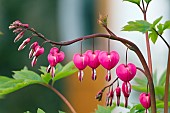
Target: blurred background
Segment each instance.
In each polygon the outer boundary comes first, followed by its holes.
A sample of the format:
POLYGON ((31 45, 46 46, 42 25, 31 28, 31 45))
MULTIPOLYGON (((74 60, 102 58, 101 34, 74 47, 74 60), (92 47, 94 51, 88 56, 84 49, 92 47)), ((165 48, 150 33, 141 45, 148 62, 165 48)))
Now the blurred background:
MULTIPOLYGON (((62 41, 71 40, 86 35, 92 34, 98 32, 104 32, 106 31, 97 24, 98 14, 108 15, 108 27, 112 30, 119 36, 124 37, 129 37, 128 39, 136 43, 142 51, 146 58, 146 52, 145 43, 141 43, 141 41, 145 42, 143 34, 132 32, 133 33, 124 32, 120 32, 123 26, 129 21, 143 19, 142 14, 136 6, 130 3, 126 3, 121 0, 106 0, 108 1, 100 0, 49 0, 51 1, 43 0, 6 0, 0 0, 0 30, 3 34, 0 38, 0 75, 11 77, 12 71, 19 70, 26 66, 31 70, 40 73, 37 69, 41 66, 48 66, 47 55, 51 45, 45 44, 45 54, 38 59, 37 65, 33 68, 30 66, 32 60, 28 59, 29 47, 27 47, 22 51, 18 53, 17 49, 24 39, 14 44, 13 42, 15 35, 7 28, 14 20, 19 20, 24 23, 27 23, 48 38, 57 41, 62 41)), ((39 85, 32 85, 8 95, 3 99, 0 100, 0 113, 22 113, 28 110, 34 113, 36 113, 37 108, 41 108, 47 113, 55 113, 59 110, 63 111, 70 112, 67 107, 58 96, 51 91, 44 87, 39 85)), ((77 72, 76 74, 56 82, 55 86, 71 103, 78 113, 89 113, 94 112, 97 107, 97 104, 104 105, 105 98, 102 102, 98 102, 95 98, 96 93, 106 84, 104 78, 106 71, 100 66, 97 70, 98 77, 95 82, 91 80, 91 71, 89 68, 85 69, 85 76, 82 83, 79 82, 77 78, 77 72)), ((153 60, 153 70, 158 70, 158 74, 164 71, 167 60, 167 52, 166 47, 161 40, 158 39, 156 45, 151 44, 153 60), (158 56, 160 57, 158 61, 158 56)), ((162 23, 169 18, 169 0, 153 0, 150 5, 148 15, 148 21, 151 22, 157 17, 164 16, 162 23)), ((80 42, 66 47, 62 47, 62 51, 65 51, 66 58, 62 64, 65 64, 71 60, 74 53, 80 53, 80 42)), ((124 55, 126 48, 122 46, 122 44, 112 41, 111 49, 117 50, 121 57, 120 63, 125 61, 124 55)), ((107 41, 103 39, 97 39, 95 45, 95 49, 107 50, 107 41)), ((129 62, 133 62, 140 67, 141 65, 133 52, 129 52, 129 62)), ((92 40, 83 41, 83 51, 85 51, 92 48, 92 40)), ((139 97, 134 98, 135 95, 131 97, 131 102, 135 101, 139 97)), ((165 32, 165 37, 169 36, 169 32, 165 32)), ((115 72, 113 68, 113 76, 115 72)), ((41 42, 43 40, 37 39, 41 42)), ((170 42, 170 39, 166 39, 170 42)), ((36 40, 32 40, 33 43, 36 40)))

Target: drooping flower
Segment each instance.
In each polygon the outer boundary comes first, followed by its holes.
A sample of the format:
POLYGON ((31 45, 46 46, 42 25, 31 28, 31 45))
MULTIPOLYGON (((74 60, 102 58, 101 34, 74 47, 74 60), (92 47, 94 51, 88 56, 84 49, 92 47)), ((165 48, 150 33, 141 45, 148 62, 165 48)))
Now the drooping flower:
POLYGON ((121 89, 118 85, 115 90, 116 90, 117 102, 117 106, 121 105, 120 104, 120 99, 121 93, 121 89))
POLYGON ((106 106, 111 106, 112 104, 113 99, 114 95, 114 92, 112 88, 107 94, 106 101, 106 106))
POLYGON ((128 98, 131 92, 131 84, 128 82, 123 82, 122 87, 122 91, 124 95, 125 99, 125 107, 129 106, 128 105, 128 98))
POLYGON ((147 113, 147 110, 151 105, 150 93, 141 93, 139 97, 139 100, 142 105, 146 110, 146 113, 147 113))
POLYGON ((119 55, 116 51, 112 51, 108 53, 109 52, 103 51, 101 53, 100 51, 99 58, 98 56, 100 64, 105 68, 108 70, 107 73, 106 78, 105 76, 106 80, 106 81, 110 81, 111 79, 111 74, 110 70, 115 67, 119 60, 119 55))
POLYGON ((83 79, 84 73, 83 72, 83 68, 84 70, 89 63, 89 57, 85 54, 80 55, 82 54, 74 54, 73 59, 73 61, 75 65, 79 70, 78 75, 79 80, 82 81, 83 79))
POLYGON ((96 76, 97 78, 96 73, 96 69, 100 64, 98 57, 100 52, 100 50, 96 50, 93 52, 92 50, 88 50, 84 53, 89 57, 89 61, 88 66, 92 68, 92 80, 96 80, 96 76))
POLYGON ((49 63, 49 66, 47 68, 47 72, 51 74, 52 77, 56 76, 55 75, 55 67, 57 64, 58 63, 59 63, 64 60, 65 54, 64 56, 64 52, 60 51, 59 50, 57 47, 52 47, 54 48, 51 48, 47 58, 49 63))
POLYGON ((119 78, 120 79, 125 82, 128 82, 133 79, 136 74, 136 66, 134 64, 130 63, 129 64, 125 65, 127 64, 120 64, 116 69, 116 73, 119 78))

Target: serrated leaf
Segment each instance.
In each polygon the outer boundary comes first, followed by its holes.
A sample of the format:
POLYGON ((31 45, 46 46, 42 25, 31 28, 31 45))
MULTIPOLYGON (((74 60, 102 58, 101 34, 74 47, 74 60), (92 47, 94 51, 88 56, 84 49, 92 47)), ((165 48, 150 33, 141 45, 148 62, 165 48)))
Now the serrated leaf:
POLYGON ((164 86, 165 85, 166 75, 166 69, 162 74, 159 80, 159 81, 158 85, 160 86, 164 86))
POLYGON ((135 4, 140 5, 140 0, 124 0, 122 1, 127 1, 135 4))
POLYGON ((151 33, 149 33, 149 37, 154 44, 156 43, 158 36, 157 34, 153 29, 151 33))
POLYGON ((111 113, 111 110, 108 108, 98 105, 98 107, 96 111, 94 112, 97 113, 111 113))
POLYGON ((40 76, 36 73, 32 71, 28 70, 25 68, 20 71, 13 71, 14 73, 13 78, 16 79, 21 80, 19 79, 24 80, 32 80, 42 82, 42 80, 40 76))
POLYGON ((156 28, 155 27, 160 21, 163 17, 164 16, 162 16, 158 18, 153 22, 152 27, 152 28, 156 28))
POLYGON ((146 92, 147 90, 146 85, 144 86, 140 86, 132 85, 132 89, 139 92, 146 92))
POLYGON ((53 81, 54 83, 55 81, 60 79, 71 75, 78 71, 78 70, 75 66, 73 62, 72 61, 70 62, 63 67, 62 70, 55 74, 55 78, 54 76, 53 81))
POLYGON ((42 109, 38 108, 37 113, 45 113, 42 109))
POLYGON ((151 24, 146 21, 142 20, 135 20, 137 21, 132 21, 128 22, 128 25, 124 26, 122 30, 123 31, 138 31, 144 33, 148 32, 147 31, 151 30, 151 24))
POLYGON ((145 1, 148 5, 152 0, 145 0, 145 1))
POLYGON ((33 84, 38 83, 37 81, 33 80, 28 80, 26 81, 22 79, 16 79, 18 80, 6 77, 4 80, 4 77, 0 76, 0 82, 2 78, 3 83, 2 81, 0 85, 0 96, 2 96, 6 94, 8 94, 15 91, 20 89, 26 86, 33 84))
POLYGON ((60 111, 58 112, 60 113, 64 113, 66 112, 60 111))

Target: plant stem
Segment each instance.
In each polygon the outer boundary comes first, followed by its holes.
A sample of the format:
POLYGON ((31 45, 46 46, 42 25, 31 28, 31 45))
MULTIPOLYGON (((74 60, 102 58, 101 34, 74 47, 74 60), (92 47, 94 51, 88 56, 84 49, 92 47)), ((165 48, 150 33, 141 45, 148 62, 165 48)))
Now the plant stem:
POLYGON ((169 96, 168 98, 169 94, 169 86, 170 72, 170 49, 169 47, 168 60, 167 68, 166 77, 165 87, 164 100, 164 113, 168 113, 168 102, 169 96))
POLYGON ((70 109, 72 113, 76 113, 76 112, 72 106, 66 98, 56 89, 50 85, 48 84, 43 84, 41 85, 45 86, 53 91, 55 92, 53 93, 56 93, 64 102, 69 108, 70 109))
MULTIPOLYGON (((145 33, 146 43, 147 50, 148 60, 148 64, 151 75, 152 75, 152 59, 151 54, 150 45, 149 41, 148 32, 145 33)), ((146 11, 143 12, 144 16, 144 20, 147 21, 146 15, 146 11)))

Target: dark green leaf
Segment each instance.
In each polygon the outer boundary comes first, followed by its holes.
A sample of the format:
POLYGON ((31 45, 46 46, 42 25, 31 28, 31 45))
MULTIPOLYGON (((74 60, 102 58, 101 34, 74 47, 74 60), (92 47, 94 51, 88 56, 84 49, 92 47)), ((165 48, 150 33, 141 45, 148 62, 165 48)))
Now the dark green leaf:
POLYGON ((162 16, 158 18, 153 22, 152 27, 152 28, 156 28, 154 27, 159 23, 163 16, 162 16))
POLYGON ((38 107, 37 113, 46 113, 44 111, 39 108, 38 107))
POLYGON ((55 81, 60 79, 71 75, 78 71, 78 70, 75 66, 73 62, 72 61, 70 62, 63 67, 62 70, 56 73, 54 79, 53 77, 53 82, 55 82, 55 81))
POLYGON ((138 5, 140 5, 140 0, 124 0, 122 1, 126 1, 137 4, 138 5))
POLYGON ((146 92, 147 90, 146 85, 144 86, 138 86, 132 85, 132 89, 139 92, 146 92))
POLYGON ((158 85, 160 86, 164 86, 165 85, 166 75, 166 69, 162 74, 159 80, 159 81, 158 85))
POLYGON ((149 33, 149 37, 154 44, 156 43, 158 36, 157 34, 153 29, 151 33, 149 33))
POLYGON ((137 21, 132 21, 128 22, 128 25, 124 26, 122 30, 125 31, 138 31, 144 33, 145 33, 150 30, 151 30, 151 24, 146 21, 142 20, 135 20, 137 21))
POLYGON ((94 112, 97 113, 111 113, 111 110, 108 108, 98 105, 98 107, 96 111, 94 112))
POLYGON ((145 1, 148 5, 152 0, 145 0, 145 1))

